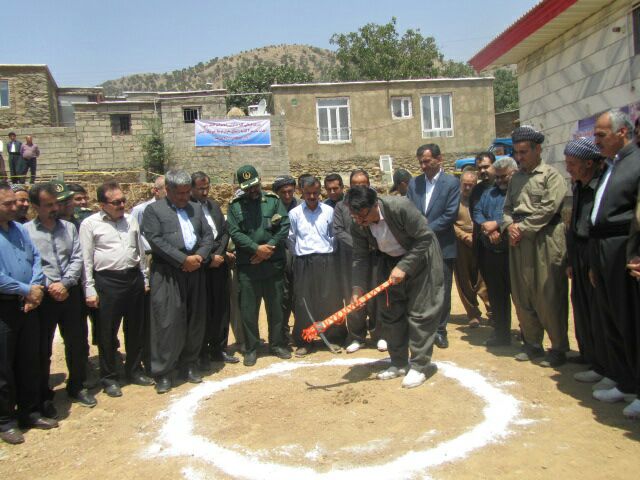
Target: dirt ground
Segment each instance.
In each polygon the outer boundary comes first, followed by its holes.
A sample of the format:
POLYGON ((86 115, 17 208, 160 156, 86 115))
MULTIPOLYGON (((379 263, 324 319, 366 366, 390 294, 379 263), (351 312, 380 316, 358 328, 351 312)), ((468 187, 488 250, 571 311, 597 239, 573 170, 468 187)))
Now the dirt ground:
MULTIPOLYGON (((354 366, 309 367, 247 381, 210 396, 200 403, 194 417, 194 433, 223 447, 250 455, 260 461, 313 468, 319 472, 381 464, 412 450, 424 451, 462 434, 483 420, 484 401, 464 386, 439 372, 419 389, 402 390, 399 379, 385 382, 374 380, 380 365, 367 364, 354 366)), ((605 405, 591 398, 591 386, 574 382, 571 376, 583 366, 568 364, 556 370, 514 361, 515 346, 488 351, 482 344, 492 330, 486 326, 470 330, 454 287, 449 350, 435 350, 434 361, 447 361, 477 372, 520 402, 520 419, 509 426, 511 435, 471 452, 465 457, 415 475, 441 479, 502 478, 532 479, 563 478, 568 479, 637 478, 640 465, 640 421, 628 421, 622 415, 623 404, 605 405)), ((125 385, 123 397, 114 399, 97 392, 98 405, 91 410, 69 402, 63 388, 66 370, 62 345, 57 343, 51 376, 57 391, 55 403, 61 415, 60 428, 51 431, 26 431, 26 443, 19 446, 0 445, 0 479, 128 479, 233 478, 213 465, 190 455, 178 457, 149 455, 165 420, 157 415, 197 386, 182 384, 162 397, 151 388, 125 385)), ((265 354, 251 370, 241 364, 226 366, 206 376, 207 381, 219 381, 256 371, 280 361, 265 354)), ((371 347, 350 355, 319 351, 303 361, 320 363, 337 358, 365 357, 383 360, 387 356, 371 347)), ((264 337, 267 327, 262 317, 264 337)))

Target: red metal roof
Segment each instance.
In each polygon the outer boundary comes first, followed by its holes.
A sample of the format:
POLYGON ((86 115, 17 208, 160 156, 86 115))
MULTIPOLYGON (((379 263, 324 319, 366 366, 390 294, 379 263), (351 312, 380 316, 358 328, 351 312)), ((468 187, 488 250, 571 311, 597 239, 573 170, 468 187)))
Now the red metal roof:
POLYGON ((602 8, 608 3, 601 0, 543 0, 509 27, 468 61, 479 72, 490 67, 515 63, 528 54, 552 40, 596 11, 602 8))

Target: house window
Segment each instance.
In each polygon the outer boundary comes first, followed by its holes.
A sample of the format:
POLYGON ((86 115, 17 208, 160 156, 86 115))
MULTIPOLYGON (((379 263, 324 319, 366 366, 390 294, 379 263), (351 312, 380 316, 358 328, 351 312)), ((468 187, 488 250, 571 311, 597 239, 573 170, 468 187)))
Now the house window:
POLYGON ((0 107, 9 107, 9 84, 8 80, 0 80, 0 107))
POLYGON ((422 134, 423 138, 434 137, 453 137, 453 131, 452 97, 451 94, 439 94, 437 95, 423 95, 421 98, 422 122, 422 134))
POLYGON ((391 106, 392 118, 395 119, 412 118, 412 101, 411 97, 393 97, 391 100, 391 106))
POLYGON ((187 108, 183 108, 183 113, 184 123, 195 123, 195 120, 199 120, 200 118, 200 107, 189 107, 187 108))
POLYGON ((112 135, 127 135, 131 134, 131 114, 119 114, 117 115, 111 115, 111 125, 112 135))
POLYGON ((319 143, 333 143, 348 142, 351 140, 349 98, 325 98, 323 99, 317 99, 317 107, 318 139, 319 143))
POLYGON ((640 54, 640 4, 633 9, 632 14, 633 42, 634 40, 634 55, 640 54))

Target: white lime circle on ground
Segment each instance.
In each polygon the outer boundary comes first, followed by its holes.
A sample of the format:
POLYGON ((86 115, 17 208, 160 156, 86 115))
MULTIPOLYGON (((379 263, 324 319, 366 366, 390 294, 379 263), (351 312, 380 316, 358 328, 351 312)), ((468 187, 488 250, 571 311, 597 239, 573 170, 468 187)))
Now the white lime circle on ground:
MULTIPOLYGON (((350 366, 379 363, 380 359, 362 358, 349 358, 316 363, 304 362, 282 362, 273 364, 266 368, 238 376, 216 381, 207 381, 189 391, 184 397, 175 400, 158 418, 165 420, 156 443, 146 451, 152 456, 197 458, 211 464, 231 476, 249 479, 262 479, 266 478, 318 480, 366 478, 370 480, 413 478, 418 474, 428 478, 429 470, 435 467, 462 459, 473 451, 503 439, 511 433, 510 427, 520 416, 519 401, 476 371, 460 367, 450 362, 437 362, 441 374, 456 381, 485 402, 483 410, 484 420, 457 437, 424 450, 413 450, 383 464, 345 468, 337 468, 324 472, 319 472, 307 466, 295 466, 266 462, 260 458, 224 447, 207 438, 194 434, 194 416, 202 400, 238 384, 259 379, 268 376, 286 373, 303 368, 350 366)), ((398 395, 404 394, 400 389, 398 395)))

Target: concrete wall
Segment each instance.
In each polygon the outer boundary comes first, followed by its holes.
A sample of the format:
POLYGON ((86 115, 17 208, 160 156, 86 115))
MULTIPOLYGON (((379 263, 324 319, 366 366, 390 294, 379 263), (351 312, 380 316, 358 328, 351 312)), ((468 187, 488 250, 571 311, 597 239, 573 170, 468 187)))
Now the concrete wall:
POLYGON ((141 142, 141 136, 150 133, 145 121, 150 120, 154 117, 154 109, 153 102, 112 102, 114 103, 84 104, 75 104, 78 162, 78 169, 83 170, 113 170, 120 169, 124 170, 139 169, 143 167, 143 156, 141 142), (111 128, 111 115, 131 114, 131 134, 125 135, 113 135, 111 128))
POLYGON ((627 105, 640 101, 640 58, 633 53, 633 34, 630 11, 633 2, 626 0, 617 0, 605 6, 599 11, 528 57, 518 64, 518 77, 521 124, 531 124, 544 130, 546 139, 543 149, 543 159, 564 173, 563 150, 566 143, 570 140, 577 121, 597 114, 610 108, 627 105))
POLYGON ((417 147, 425 143, 436 143, 440 145, 447 161, 451 162, 457 158, 470 155, 487 148, 495 135, 494 116, 493 79, 484 79, 393 82, 363 82, 300 86, 273 86, 275 112, 286 116, 286 131, 291 171, 295 176, 306 171, 321 176, 331 172, 346 173, 357 167, 363 167, 373 173, 379 168, 379 155, 388 154, 394 158, 394 168, 402 167, 414 172, 419 171, 415 156, 417 147), (338 144, 322 144, 317 141, 316 98, 345 97, 349 97, 352 138, 350 142, 338 144), (451 92, 453 99, 453 120, 454 136, 423 138, 420 110, 420 95, 451 92), (412 119, 392 119, 390 104, 391 97, 410 96, 412 100, 412 119))
POLYGON ((42 126, 58 126, 58 118, 57 88, 46 66, 0 66, 0 80, 9 80, 9 108, 0 108, 0 129, 9 129, 28 128, 42 126))
POLYGON ((495 118, 496 132, 496 137, 510 137, 512 132, 519 124, 519 110, 515 110, 495 114, 495 118))

